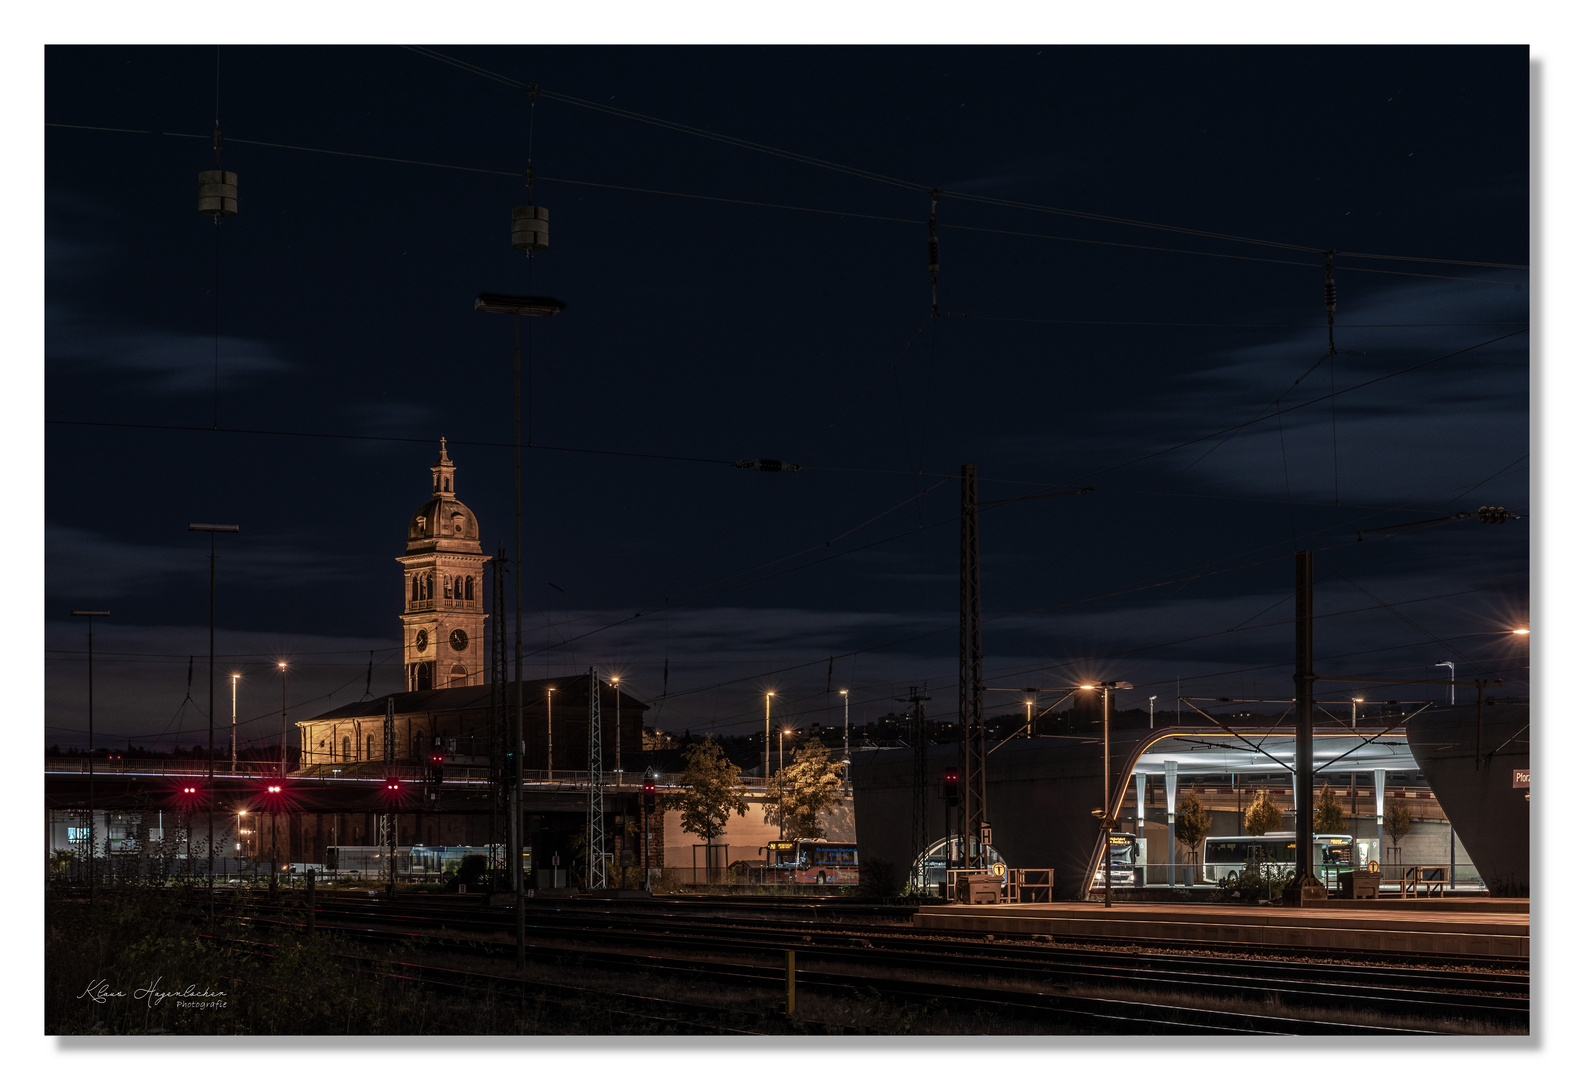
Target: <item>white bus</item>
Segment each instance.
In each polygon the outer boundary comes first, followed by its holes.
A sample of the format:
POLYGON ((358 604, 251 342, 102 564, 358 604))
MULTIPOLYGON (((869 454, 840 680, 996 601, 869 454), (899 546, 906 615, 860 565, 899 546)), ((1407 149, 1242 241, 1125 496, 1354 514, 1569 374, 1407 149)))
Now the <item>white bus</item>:
MULTIPOLYGON (((1294 832, 1271 832, 1260 836, 1230 836, 1205 838, 1203 850, 1203 880, 1207 883, 1220 883, 1240 875, 1249 861, 1254 861, 1282 872, 1294 870, 1296 858, 1294 832)), ((1348 834, 1316 834, 1313 838, 1313 873, 1332 889, 1336 884, 1336 874, 1358 868, 1353 837, 1348 834)))
MULTIPOLYGON (((1110 833, 1109 861, 1111 868, 1111 883, 1114 888, 1135 887, 1138 883, 1137 864, 1145 862, 1145 839, 1140 839, 1132 833, 1110 833)), ((1103 889, 1105 861, 1102 857, 1098 862, 1093 881, 1093 889, 1103 889)))

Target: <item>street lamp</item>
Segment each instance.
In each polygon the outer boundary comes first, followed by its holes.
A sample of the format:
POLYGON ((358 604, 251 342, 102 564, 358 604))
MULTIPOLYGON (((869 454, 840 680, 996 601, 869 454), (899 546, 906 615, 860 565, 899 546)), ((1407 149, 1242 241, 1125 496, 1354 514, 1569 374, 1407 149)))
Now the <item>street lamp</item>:
POLYGON ((553 777, 552 754, 552 696, 556 687, 547 687, 546 691, 547 717, 547 738, 548 742, 547 753, 547 781, 551 781, 553 777))
POLYGON ((94 895, 94 873, 96 850, 96 802, 94 785, 94 715, 93 672, 93 644, 92 621, 93 617, 108 617, 111 612, 95 610, 72 610, 71 616, 88 618, 88 771, 89 775, 88 868, 90 902, 94 895))
POLYGON ((621 755, 621 704, 620 677, 615 675, 608 678, 614 691, 615 705, 615 771, 618 777, 617 782, 620 786, 622 782, 621 755))
POLYGON ((1154 713, 1157 694, 1149 697, 1150 705, 1150 730, 1154 729, 1154 713))
POLYGON ((210 624, 209 688, 208 717, 209 725, 207 787, 209 836, 208 841, 208 891, 210 903, 210 922, 214 916, 214 901, 213 886, 214 862, 213 809, 212 810, 214 761, 214 631, 216 569, 216 533, 237 533, 241 530, 235 525, 189 523, 188 531, 209 533, 210 537, 210 624))
MULTIPOLYGON (((839 691, 844 700, 844 751, 843 760, 844 766, 850 765, 849 733, 850 729, 850 698, 848 689, 839 691)), ((847 778, 844 770, 844 784, 847 778)))
MULTIPOLYGON (((514 677, 516 688, 522 677, 523 654, 522 615, 522 480, 520 317, 552 317, 565 309, 562 302, 551 298, 482 293, 475 300, 474 311, 512 315, 514 320, 514 444, 515 516, 514 583, 515 651, 514 677)), ((518 784, 511 785, 508 846, 508 876, 518 896, 523 897, 524 882, 520 854, 523 829, 523 803, 518 784)), ((522 745, 524 736, 523 695, 517 692, 507 743, 520 758, 522 778, 522 745)), ((519 952, 521 967, 523 963, 523 903, 517 903, 520 923, 519 952)))
POLYGON ((1358 697, 1352 698, 1352 726, 1358 721, 1358 708, 1359 704, 1364 703, 1364 698, 1358 697))
POLYGON ((1452 707, 1455 703, 1455 689, 1452 682, 1456 679, 1455 668, 1455 663, 1450 661, 1445 661, 1434 664, 1434 666, 1447 666, 1450 670, 1450 704, 1452 707))
POLYGON ((763 776, 768 780, 770 775, 769 752, 770 706, 775 692, 767 692, 765 704, 765 736, 763 776))
POLYGON ((279 661, 277 665, 281 676, 281 745, 279 774, 282 778, 287 773, 287 724, 286 720, 287 662, 279 661))
POLYGON ((231 676, 232 686, 232 722, 231 745, 231 766, 232 774, 238 772, 237 749, 237 685, 240 675, 233 672, 231 676))
POLYGON ((1099 689, 1103 697, 1103 779, 1104 791, 1103 808, 1100 814, 1105 835, 1104 850, 1104 907, 1112 907, 1112 849, 1113 815, 1111 806, 1110 775, 1110 734, 1109 703, 1111 691, 1117 689, 1131 689, 1134 685, 1128 682, 1106 682, 1096 685, 1086 684, 1080 687, 1086 690, 1099 689))
MULTIPOLYGON (((791 728, 782 728, 779 732, 779 755, 778 774, 784 766, 785 759, 784 752, 784 738, 792 734, 791 728)), ((782 792, 778 790, 778 799, 779 838, 784 838, 785 822, 784 801, 782 792)))

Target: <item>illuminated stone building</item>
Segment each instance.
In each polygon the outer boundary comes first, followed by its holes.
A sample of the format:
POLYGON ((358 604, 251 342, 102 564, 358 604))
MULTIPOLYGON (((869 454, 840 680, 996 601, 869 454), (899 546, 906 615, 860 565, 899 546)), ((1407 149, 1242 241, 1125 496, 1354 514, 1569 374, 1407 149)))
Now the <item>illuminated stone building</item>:
POLYGON ((485 646, 484 569, 489 557, 482 553, 479 525, 473 512, 455 496, 455 466, 449 458, 444 438, 440 455, 432 467, 432 496, 413 515, 408 525, 406 553, 397 559, 404 566, 403 658, 406 690, 414 691, 479 685, 485 682, 486 660, 485 646))
MULTIPOLYGON (((448 456, 445 438, 432 470, 431 496, 408 520, 405 553, 397 558, 403 569, 401 657, 404 691, 339 707, 297 723, 302 751, 297 773, 308 776, 381 777, 387 741, 392 743, 392 758, 404 776, 418 777, 434 750, 442 754, 451 779, 485 778, 493 741, 518 697, 522 696, 526 771, 576 772, 588 768, 589 681, 586 673, 514 683, 497 696, 489 683, 485 571, 489 557, 483 553, 477 516, 455 496, 455 464, 448 456), (386 734, 389 703, 394 709, 391 741, 386 734)), ((618 752, 614 741, 621 737, 624 762, 641 755, 645 703, 617 690, 604 675, 598 680, 604 766, 610 773, 618 752)))

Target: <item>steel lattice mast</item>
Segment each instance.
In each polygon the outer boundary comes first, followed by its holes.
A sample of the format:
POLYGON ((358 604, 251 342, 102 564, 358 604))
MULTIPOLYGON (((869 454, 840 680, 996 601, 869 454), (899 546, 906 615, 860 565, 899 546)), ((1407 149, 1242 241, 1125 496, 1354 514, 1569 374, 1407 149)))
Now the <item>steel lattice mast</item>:
POLYGON ((986 821, 984 732, 981 717, 982 663, 977 484, 976 465, 963 465, 961 480, 961 540, 959 673, 958 684, 958 718, 961 747, 961 808, 960 834, 963 839, 962 868, 981 869, 986 861, 980 840, 982 823, 986 821))
POLYGON ((606 874, 602 856, 605 844, 604 831, 604 797, 599 684, 597 669, 593 665, 588 672, 588 766, 589 774, 586 839, 587 847, 587 890, 606 889, 606 874))

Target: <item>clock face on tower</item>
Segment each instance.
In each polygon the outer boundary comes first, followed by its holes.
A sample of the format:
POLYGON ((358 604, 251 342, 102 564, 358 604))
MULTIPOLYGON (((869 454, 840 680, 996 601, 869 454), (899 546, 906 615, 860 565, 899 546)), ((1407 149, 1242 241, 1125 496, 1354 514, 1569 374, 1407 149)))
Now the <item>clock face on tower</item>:
POLYGON ((468 637, 464 630, 460 629, 455 629, 451 634, 449 639, 452 648, 456 651, 464 651, 468 644, 468 637))
POLYGON ((416 647, 418 651, 425 651, 428 644, 428 633, 424 628, 417 632, 415 640, 416 647))

